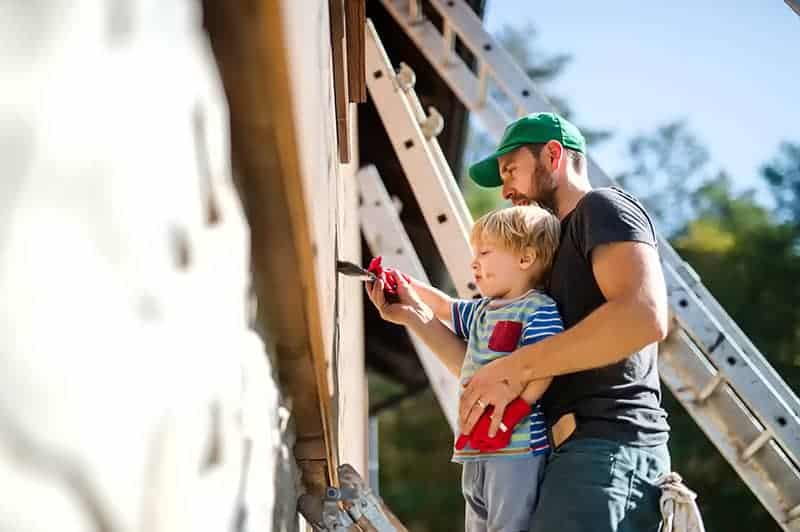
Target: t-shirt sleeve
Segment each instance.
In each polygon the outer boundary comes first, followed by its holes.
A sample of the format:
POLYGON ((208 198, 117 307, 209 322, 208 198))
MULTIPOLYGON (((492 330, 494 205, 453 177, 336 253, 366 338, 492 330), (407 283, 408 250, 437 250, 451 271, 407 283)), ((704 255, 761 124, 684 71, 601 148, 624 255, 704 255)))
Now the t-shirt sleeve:
POLYGON ((584 257, 589 261, 592 250, 599 245, 617 242, 635 241, 645 243, 656 247, 657 241, 652 221, 641 203, 632 196, 618 189, 609 188, 589 192, 582 201, 580 207, 580 218, 576 228, 576 240, 584 257))
POLYGON ((454 332, 458 336, 464 339, 469 339, 469 333, 478 303, 482 300, 479 299, 471 300, 455 300, 451 307, 451 314, 454 332))
POLYGON ((520 343, 521 346, 533 344, 549 336, 562 332, 564 328, 562 320, 556 304, 553 302, 537 308, 526 321, 522 331, 520 343))

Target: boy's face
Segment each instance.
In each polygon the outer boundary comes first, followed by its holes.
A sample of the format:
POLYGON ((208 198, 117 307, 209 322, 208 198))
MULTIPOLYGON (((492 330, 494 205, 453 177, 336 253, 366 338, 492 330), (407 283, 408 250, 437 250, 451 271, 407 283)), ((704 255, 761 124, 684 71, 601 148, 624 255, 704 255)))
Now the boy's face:
POLYGON ((490 241, 474 241, 472 245, 473 251, 472 272, 477 286, 484 297, 500 298, 519 295, 512 292, 529 288, 531 262, 528 258, 508 250, 502 246, 490 241))

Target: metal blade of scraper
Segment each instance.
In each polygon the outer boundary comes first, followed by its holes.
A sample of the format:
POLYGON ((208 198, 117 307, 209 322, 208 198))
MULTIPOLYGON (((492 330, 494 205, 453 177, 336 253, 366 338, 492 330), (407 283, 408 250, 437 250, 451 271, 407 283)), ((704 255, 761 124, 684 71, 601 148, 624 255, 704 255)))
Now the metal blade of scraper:
POLYGON ((337 271, 342 274, 347 276, 356 278, 363 281, 377 281, 377 276, 360 266, 348 261, 337 260, 337 271))

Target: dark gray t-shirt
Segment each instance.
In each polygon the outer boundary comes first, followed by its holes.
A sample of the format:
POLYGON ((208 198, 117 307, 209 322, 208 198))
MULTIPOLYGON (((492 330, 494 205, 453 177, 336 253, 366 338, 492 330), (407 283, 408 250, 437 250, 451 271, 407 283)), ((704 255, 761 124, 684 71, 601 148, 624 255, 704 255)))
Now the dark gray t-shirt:
MULTIPOLYGON (((549 423, 555 423, 562 414, 571 412, 576 414, 578 427, 575 437, 603 438, 636 446, 658 445, 667 441, 669 428, 665 412, 661 407, 661 392, 657 366, 657 344, 652 344, 620 362, 606 367, 556 377, 542 398, 543 407, 549 423)), ((561 222, 562 235, 549 281, 549 291, 559 307, 565 328, 571 328, 606 301, 596 282, 591 263, 591 252, 597 245, 625 241, 643 242, 656 247, 657 241, 652 221, 642 205, 633 196, 617 188, 600 188, 588 192, 561 222)), ((627 324, 621 323, 614 326, 623 334, 627 324)))

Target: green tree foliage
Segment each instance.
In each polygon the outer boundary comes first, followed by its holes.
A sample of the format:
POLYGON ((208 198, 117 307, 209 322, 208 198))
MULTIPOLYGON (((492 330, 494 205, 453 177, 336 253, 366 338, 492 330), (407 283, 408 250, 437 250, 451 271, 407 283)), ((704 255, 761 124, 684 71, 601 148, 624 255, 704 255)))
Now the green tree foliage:
POLYGON ((763 173, 764 177, 770 185, 776 200, 781 215, 797 223, 800 222, 800 144, 786 143, 781 145, 780 152, 773 161, 763 167, 763 173))
MULTIPOLYGON (((797 219, 782 220, 754 201, 752 193, 734 194, 730 189, 730 180, 723 175, 699 188, 695 198, 698 214, 674 240, 676 248, 699 272, 704 282, 747 334, 779 370, 784 370, 790 378, 800 365, 800 293, 800 255, 796 244, 798 236, 797 219)), ((790 379, 790 384, 796 391, 800 386, 800 381, 790 379)))
POLYGON ((691 217, 693 194, 706 178, 707 166, 709 158, 707 151, 688 128, 685 121, 675 121, 659 127, 652 133, 638 135, 631 140, 628 147, 628 155, 631 162, 631 169, 616 178, 621 185, 637 194, 655 218, 661 231, 669 235, 675 231, 691 217))

